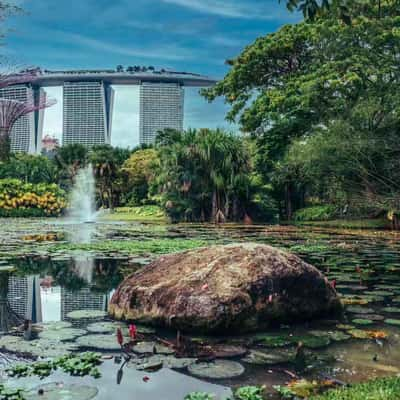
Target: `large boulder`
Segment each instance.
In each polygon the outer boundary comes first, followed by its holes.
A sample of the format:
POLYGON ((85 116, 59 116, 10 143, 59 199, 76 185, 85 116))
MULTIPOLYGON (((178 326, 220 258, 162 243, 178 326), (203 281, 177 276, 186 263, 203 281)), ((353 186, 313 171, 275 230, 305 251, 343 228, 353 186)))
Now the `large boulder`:
POLYGON ((192 331, 208 333, 227 333, 231 334, 262 329, 274 324, 298 321, 306 321, 319 317, 331 317, 340 312, 342 307, 336 293, 322 273, 296 256, 266 245, 249 243, 216 246, 167 255, 158 259, 143 269, 129 276, 119 287, 113 295, 109 309, 110 314, 115 318, 148 323, 159 326, 166 326, 185 331, 192 331))

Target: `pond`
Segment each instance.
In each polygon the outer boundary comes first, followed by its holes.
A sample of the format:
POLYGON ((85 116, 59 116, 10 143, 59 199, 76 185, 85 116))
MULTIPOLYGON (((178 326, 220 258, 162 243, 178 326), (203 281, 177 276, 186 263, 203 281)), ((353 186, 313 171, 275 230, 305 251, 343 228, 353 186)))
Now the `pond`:
MULTIPOLYGON (((133 376, 119 386, 120 393, 132 393, 128 383, 137 380, 138 395, 147 390, 146 399, 159 398, 160 391, 167 390, 171 399, 182 400, 184 390, 206 390, 226 397, 226 389, 247 385, 265 385, 272 396, 277 396, 273 385, 282 385, 296 376, 320 380, 329 379, 347 383, 362 381, 374 377, 400 374, 400 242, 397 234, 388 232, 359 231, 287 226, 260 226, 162 225, 131 223, 68 224, 60 220, 0 220, 0 320, 2 364, 14 363, 16 358, 56 357, 65 353, 93 350, 108 354, 120 354, 115 332, 119 326, 127 336, 127 326, 108 320, 106 310, 112 293, 125 276, 147 265, 160 254, 206 245, 244 241, 253 241, 272 245, 292 251, 324 272, 330 281, 336 281, 336 287, 346 305, 344 320, 324 320, 305 325, 287 326, 253 335, 218 337, 185 336, 183 340, 196 344, 199 350, 211 349, 218 361, 202 360, 210 364, 194 364, 194 355, 187 361, 175 357, 168 345, 176 340, 176 332, 156 331, 150 327, 137 326, 143 343, 136 349, 143 359, 127 366, 126 371, 133 376), (151 374, 150 383, 143 388, 143 364, 160 363, 177 371, 165 368, 151 374), (300 366, 295 355, 299 341, 304 345, 304 359, 300 366), (34 326, 23 329, 24 320, 31 320, 34 326), (156 349, 157 355, 146 354, 156 349)), ((96 385, 102 388, 98 398, 106 398, 106 392, 116 385, 114 376, 119 367, 108 360, 102 367, 105 372, 96 385)))

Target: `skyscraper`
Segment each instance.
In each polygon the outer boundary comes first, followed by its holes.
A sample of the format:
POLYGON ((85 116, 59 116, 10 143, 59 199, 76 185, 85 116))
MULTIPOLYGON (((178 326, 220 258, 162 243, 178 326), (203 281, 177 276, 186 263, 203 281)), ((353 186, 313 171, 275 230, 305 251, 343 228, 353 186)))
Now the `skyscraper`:
POLYGON ((184 90, 181 84, 177 83, 164 83, 142 82, 140 86, 140 144, 153 144, 158 132, 167 128, 171 128, 179 130, 183 130, 184 100, 184 90))
MULTIPOLYGON (((43 129, 44 109, 33 112, 20 118, 13 127, 11 133, 11 152, 19 152, 36 153, 40 152, 43 129)), ((43 98, 45 94, 44 89, 34 87, 27 85, 21 84, 0 89, 0 98, 12 100, 16 100, 33 104, 37 104, 39 99, 43 98)))
POLYGON ((90 147, 94 145, 110 144, 111 138, 112 116, 114 97, 114 91, 109 84, 107 85, 102 82, 65 82, 63 88, 63 145, 78 143, 90 147))

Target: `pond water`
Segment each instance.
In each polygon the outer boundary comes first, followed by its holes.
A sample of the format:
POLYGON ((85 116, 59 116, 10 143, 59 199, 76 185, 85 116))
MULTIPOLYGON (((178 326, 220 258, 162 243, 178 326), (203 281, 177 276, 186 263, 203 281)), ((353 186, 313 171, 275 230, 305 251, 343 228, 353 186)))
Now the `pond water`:
MULTIPOLYGON (((207 338, 201 337, 187 337, 201 348, 220 348, 223 357, 232 356, 233 364, 226 367, 244 367, 244 372, 236 378, 226 377, 216 380, 214 370, 208 371, 213 379, 202 376, 200 381, 188 376, 200 374, 195 368, 179 365, 179 373, 164 369, 154 374, 154 385, 160 390, 168 390, 172 399, 182 400, 182 390, 208 389, 224 398, 224 386, 233 388, 244 385, 265 384, 268 392, 275 397, 273 385, 283 384, 295 376, 322 380, 328 378, 347 383, 361 381, 374 377, 400 374, 400 239, 396 233, 281 226, 249 226, 229 225, 221 227, 206 225, 160 225, 133 223, 107 223, 74 225, 55 220, 0 220, 0 340, 1 364, 13 363, 16 356, 28 359, 32 356, 55 356, 70 351, 94 350, 110 354, 119 354, 115 333, 116 326, 106 316, 107 306, 114 290, 125 276, 138 269, 143 268, 161 253, 209 244, 252 241, 273 245, 292 251, 324 272, 331 281, 335 280, 337 289, 346 305, 346 313, 342 321, 323 320, 300 326, 283 326, 278 329, 251 335, 207 338), (305 358, 302 363, 293 362, 296 346, 300 341, 305 345, 305 358), (26 319, 33 321, 33 328, 23 331, 21 327, 26 319), (207 386, 206 382, 215 383, 222 386, 207 386), (228 344, 236 348, 227 348, 228 344)), ((176 332, 154 331, 148 327, 139 327, 145 350, 152 352, 154 345, 158 343, 158 358, 170 366, 177 367, 176 361, 163 340, 174 342, 176 332)), ((137 365, 130 365, 128 374, 137 374, 129 381, 140 380, 144 373, 137 365)), ((108 377, 119 369, 111 361, 104 364, 108 377)), ((149 400, 157 392, 151 385, 136 389, 149 391, 149 400)), ((112 384, 102 377, 98 384, 104 390, 112 384)), ((154 357, 144 361, 155 362, 154 357)))

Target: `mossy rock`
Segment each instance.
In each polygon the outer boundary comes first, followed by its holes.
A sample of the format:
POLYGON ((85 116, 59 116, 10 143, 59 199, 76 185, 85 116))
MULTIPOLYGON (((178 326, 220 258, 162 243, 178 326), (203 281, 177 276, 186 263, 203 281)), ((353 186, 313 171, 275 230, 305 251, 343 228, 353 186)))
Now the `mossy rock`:
POLYGON ((96 397, 98 393, 98 389, 95 387, 83 385, 73 384, 67 384, 63 382, 54 382, 42 385, 41 385, 23 393, 23 398, 26 400, 90 400, 96 397))
POLYGON ((288 351, 276 350, 263 351, 257 350, 251 350, 247 356, 241 359, 244 363, 259 365, 272 365, 279 364, 288 363, 293 360, 294 354, 287 352, 288 351))
POLYGON ((107 316, 107 312, 99 310, 76 310, 67 314, 67 318, 74 319, 98 319, 103 318, 107 316))
POLYGON ((396 326, 400 326, 400 319, 385 319, 384 322, 386 324, 396 326))
POLYGON ((73 340, 78 337, 84 335, 88 332, 86 330, 73 328, 64 328, 66 329, 48 330, 43 330, 45 331, 39 333, 38 337, 41 339, 45 339, 55 341, 59 340, 62 341, 69 341, 73 340))
POLYGON ((234 361, 224 360, 216 360, 211 362, 203 362, 190 365, 188 368, 189 373, 195 376, 200 378, 217 379, 226 379, 238 377, 244 373, 245 369, 240 363, 234 361))

